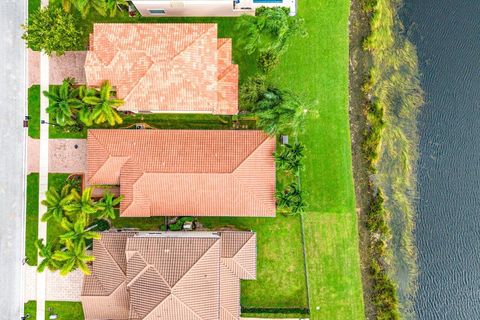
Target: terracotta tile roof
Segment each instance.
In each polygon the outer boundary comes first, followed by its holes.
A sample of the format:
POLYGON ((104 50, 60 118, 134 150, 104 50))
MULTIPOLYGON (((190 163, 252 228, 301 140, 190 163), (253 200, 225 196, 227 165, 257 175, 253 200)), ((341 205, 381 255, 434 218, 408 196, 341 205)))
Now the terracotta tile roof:
POLYGON ((256 271, 256 241, 255 234, 248 232, 184 232, 150 233, 140 232, 136 234, 110 233, 102 233, 102 238, 94 241, 94 254, 97 259, 93 262, 92 275, 84 277, 83 289, 81 298, 86 320, 115 319, 222 320, 240 319, 240 279, 254 279, 256 271), (239 260, 251 271, 247 278, 240 276, 225 264, 223 260, 234 261, 238 256, 247 257, 250 261, 239 260), (100 278, 110 280, 112 284, 102 283, 102 287, 109 287, 108 294, 98 289, 98 285, 91 285, 100 278), (115 255, 124 249, 124 258, 117 264, 110 253, 115 251, 115 255), (127 274, 121 271, 123 266, 127 274))
POLYGON ((89 130, 87 146, 88 161, 87 180, 88 184, 120 185, 120 193, 125 196, 120 208, 121 216, 174 216, 183 215, 206 216, 275 216, 275 165, 273 155, 276 141, 260 131, 207 130, 89 130))
POLYGON ((91 269, 92 275, 84 277, 84 280, 81 295, 81 299, 84 309, 85 319, 128 319, 129 308, 128 295, 125 280, 126 261, 125 254, 121 255, 120 253, 125 251, 126 242, 128 237, 133 237, 134 233, 103 233, 100 240, 94 240, 93 249, 93 254, 96 258, 91 269))
POLYGON ((180 24, 176 23, 162 24, 124 24, 95 24, 89 42, 89 49, 85 63, 86 80, 88 85, 97 86, 108 79, 117 91, 117 96, 125 100, 125 104, 118 110, 139 111, 190 112, 204 112, 218 114, 238 114, 238 66, 232 64, 232 44, 230 39, 217 39, 217 24, 180 24))

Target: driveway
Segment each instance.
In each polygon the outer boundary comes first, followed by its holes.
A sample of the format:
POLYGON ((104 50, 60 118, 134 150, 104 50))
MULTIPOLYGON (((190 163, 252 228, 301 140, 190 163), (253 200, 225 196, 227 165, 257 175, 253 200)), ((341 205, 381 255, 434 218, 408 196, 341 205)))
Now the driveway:
POLYGON ((26 7, 24 0, 5 0, 0 2, 0 30, 2 30, 0 52, 0 108, 1 112, 0 121, 0 210, 0 272, 0 319, 11 320, 20 319, 23 308, 22 289, 22 266, 21 262, 24 255, 24 137, 25 131, 21 125, 25 114, 25 80, 25 68, 26 52, 24 44, 20 37, 22 32, 20 26, 25 21, 26 7))
MULTIPOLYGON (((87 166, 86 159, 86 139, 49 139, 49 173, 86 173, 87 166)), ((39 164, 40 142, 38 139, 33 139, 27 136, 27 150, 28 154, 27 173, 35 172, 39 172, 39 164)))

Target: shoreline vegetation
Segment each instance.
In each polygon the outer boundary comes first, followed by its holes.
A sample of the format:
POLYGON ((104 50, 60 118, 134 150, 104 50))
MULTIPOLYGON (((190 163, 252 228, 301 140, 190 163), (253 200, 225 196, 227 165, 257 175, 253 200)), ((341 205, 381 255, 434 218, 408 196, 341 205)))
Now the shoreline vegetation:
POLYGON ((360 230, 364 230, 362 251, 367 256, 363 258, 365 297, 371 304, 366 306, 366 318, 385 319, 413 318, 413 299, 416 289, 417 270, 416 261, 416 249, 413 242, 413 233, 415 225, 415 214, 414 201, 416 194, 415 168, 418 156, 417 116, 423 101, 423 94, 419 79, 417 55, 414 45, 405 36, 403 26, 398 16, 398 11, 402 5, 401 0, 363 0, 362 7, 363 12, 358 14, 368 17, 369 31, 362 44, 364 54, 360 55, 366 70, 367 75, 362 87, 363 95, 363 119, 366 123, 361 146, 368 176, 360 182, 367 189, 361 206, 365 211, 360 230))

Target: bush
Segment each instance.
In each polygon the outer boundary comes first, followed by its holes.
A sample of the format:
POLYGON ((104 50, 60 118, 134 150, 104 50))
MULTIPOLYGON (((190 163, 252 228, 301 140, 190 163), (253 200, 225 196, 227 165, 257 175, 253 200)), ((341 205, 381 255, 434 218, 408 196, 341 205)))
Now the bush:
POLYGON ((274 50, 266 50, 268 51, 261 52, 258 59, 257 64, 260 69, 265 73, 267 73, 274 69, 279 63, 279 57, 278 53, 274 50))
POLYGON ((79 30, 79 26, 73 15, 63 12, 62 9, 48 6, 35 11, 28 19, 27 24, 22 26, 25 32, 22 37, 26 42, 28 48, 37 51, 43 51, 48 55, 54 53, 61 56, 65 51, 76 49, 81 41, 82 31, 79 30))
POLYGON ((260 53, 269 50, 274 50, 280 54, 288 47, 289 38, 296 35, 306 36, 306 32, 302 18, 289 16, 289 8, 281 7, 261 7, 256 10, 256 16, 244 15, 238 18, 237 29, 241 31, 240 45, 245 49, 248 54, 260 53))
POLYGON ((181 217, 183 218, 179 218, 175 223, 169 225, 168 228, 171 231, 181 231, 185 222, 192 222, 194 218, 190 217, 181 217))
POLYGON ((255 107, 256 103, 260 100, 261 95, 263 95, 267 90, 269 86, 266 81, 265 75, 257 75, 250 78, 241 86, 240 91, 240 102, 242 110, 252 111, 255 107))

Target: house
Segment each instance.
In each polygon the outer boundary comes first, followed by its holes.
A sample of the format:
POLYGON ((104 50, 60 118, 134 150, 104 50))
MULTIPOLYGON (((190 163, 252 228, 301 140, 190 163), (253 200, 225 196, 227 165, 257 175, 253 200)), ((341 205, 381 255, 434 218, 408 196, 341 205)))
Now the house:
POLYGON ((225 232, 104 232, 100 239, 93 242, 93 254, 96 258, 91 268, 92 274, 84 277, 81 298, 85 320, 130 320, 153 319, 178 320, 231 320, 240 318, 240 279, 251 280, 256 279, 256 237, 253 232, 225 232))
POLYGON ((258 130, 130 130, 89 130, 87 141, 87 170, 86 185, 120 186, 120 192, 124 197, 120 206, 120 217, 175 216, 228 216, 275 217, 275 183, 276 179, 274 154, 275 148, 275 139, 258 130))
POLYGON ((289 7, 291 15, 296 15, 296 0, 132 0, 132 2, 141 15, 149 17, 168 16, 237 16, 244 14, 254 15, 257 8, 263 6, 271 7, 278 6, 289 7))
POLYGON ((232 39, 218 38, 217 24, 180 24, 176 23, 160 24, 94 24, 84 64, 86 84, 90 86, 99 86, 108 79, 116 91, 117 97, 125 101, 124 105, 117 109, 121 111, 144 112, 197 113, 225 114, 230 115, 238 113, 238 65, 232 63, 232 39))

